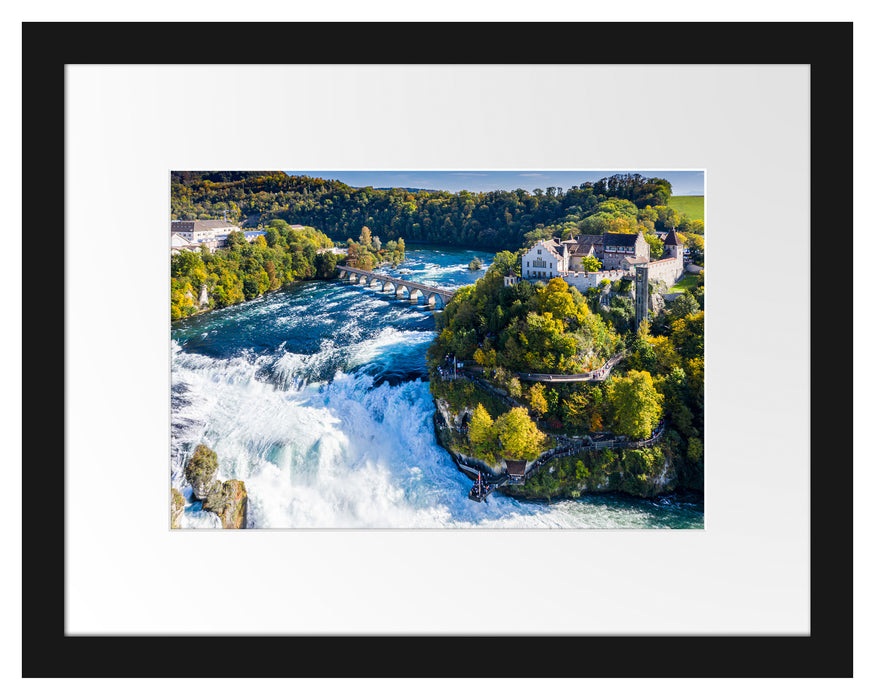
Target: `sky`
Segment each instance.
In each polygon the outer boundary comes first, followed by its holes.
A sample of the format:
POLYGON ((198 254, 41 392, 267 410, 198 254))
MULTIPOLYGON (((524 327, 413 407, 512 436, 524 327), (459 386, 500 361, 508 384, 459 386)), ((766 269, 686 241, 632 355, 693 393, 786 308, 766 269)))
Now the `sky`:
POLYGON ((646 177, 660 177, 672 183, 673 196, 704 195, 704 170, 685 170, 663 171, 645 170, 621 170, 589 171, 532 170, 522 171, 485 170, 479 171, 284 171, 290 175, 305 175, 326 179, 339 180, 353 187, 402 187, 442 190, 452 192, 462 191, 481 192, 500 190, 510 191, 520 188, 531 192, 537 188, 544 190, 551 186, 567 189, 585 182, 593 182, 613 174, 636 173, 646 177))

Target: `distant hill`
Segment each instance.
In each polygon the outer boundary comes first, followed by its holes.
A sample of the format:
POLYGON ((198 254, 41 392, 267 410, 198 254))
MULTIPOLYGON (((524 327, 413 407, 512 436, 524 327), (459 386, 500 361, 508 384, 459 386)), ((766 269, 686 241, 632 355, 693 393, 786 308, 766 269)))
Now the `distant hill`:
POLYGON ((252 177, 261 177, 271 175, 283 175, 282 171, 172 171, 171 176, 171 181, 175 183, 188 184, 205 180, 213 182, 233 182, 242 180, 252 177))
POLYGON ((694 220, 704 220, 704 196, 672 196, 667 205, 694 220))
POLYGON ((384 191, 399 190, 408 192, 413 193, 436 193, 441 192, 441 190, 406 187, 379 187, 377 188, 372 188, 378 191, 384 191))

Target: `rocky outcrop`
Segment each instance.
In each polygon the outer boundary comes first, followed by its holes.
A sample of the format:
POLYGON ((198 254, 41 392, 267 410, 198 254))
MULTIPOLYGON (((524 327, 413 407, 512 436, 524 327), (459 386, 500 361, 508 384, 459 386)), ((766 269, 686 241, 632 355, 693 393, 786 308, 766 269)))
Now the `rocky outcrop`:
POLYGON ((205 500, 216 487, 218 483, 216 476, 218 468, 218 459, 216 453, 201 443, 196 449, 194 453, 185 466, 184 473, 185 477, 192 486, 194 499, 205 500))
POLYGON ((649 301, 649 307, 652 312, 654 316, 658 316, 661 311, 664 310, 665 306, 663 295, 659 294, 651 294, 649 301))
POLYGON ((248 498, 244 483, 240 480, 229 480, 224 482, 220 482, 220 486, 203 502, 203 508, 218 515, 224 529, 244 529, 246 525, 246 518, 248 502, 248 498))
POLYGON ((197 448, 185 467, 184 473, 186 478, 192 486, 193 497, 201 501, 204 510, 215 513, 220 519, 224 529, 245 529, 248 503, 248 498, 244 482, 239 480, 220 481, 216 476, 218 468, 218 458, 214 451, 201 444, 197 448))
POLYGON ((171 529, 180 529, 185 503, 185 499, 181 492, 176 489, 171 489, 171 529))

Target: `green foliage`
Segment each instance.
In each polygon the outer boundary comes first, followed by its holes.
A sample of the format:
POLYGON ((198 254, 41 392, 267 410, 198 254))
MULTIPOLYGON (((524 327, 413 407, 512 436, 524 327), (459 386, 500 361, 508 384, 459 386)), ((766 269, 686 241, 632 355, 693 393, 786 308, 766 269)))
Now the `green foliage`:
POLYGON ((673 318, 682 318, 697 313, 700 309, 699 303, 691 293, 688 291, 681 296, 675 299, 670 305, 670 313, 673 318))
POLYGON ((524 408, 518 407, 503 414, 496 420, 493 427, 497 435, 500 445, 500 452, 503 457, 514 460, 533 460, 543 451, 547 439, 545 435, 539 431, 524 408))
MULTIPOLYGON (((226 208, 234 222, 243 220, 261 226, 277 220, 315 226, 337 240, 358 239, 365 226, 374 236, 388 242, 403 237, 423 242, 433 242, 492 250, 516 250, 524 245, 529 233, 541 239, 557 236, 563 239, 592 227, 582 222, 597 213, 599 231, 619 215, 636 222, 638 207, 666 204, 671 190, 667 181, 622 173, 596 182, 584 182, 567 190, 551 187, 530 193, 522 189, 481 193, 408 191, 403 189, 376 190, 370 187, 355 188, 338 181, 273 172, 228 172, 215 175, 215 180, 193 173, 171 179, 171 218, 176 219, 221 218, 226 208), (610 201, 616 202, 600 210, 598 206, 610 201)), ((268 247, 275 245, 268 239, 268 247)))
POLYGON ((532 409, 535 413, 539 417, 545 414, 548 410, 548 404, 545 395, 545 389, 543 384, 537 383, 531 387, 529 395, 529 403, 532 409))
POLYGON ((523 485, 508 490, 514 494, 537 498, 578 498, 582 493, 613 490, 641 497, 653 496, 665 489, 656 482, 663 472, 666 454, 659 446, 642 450, 596 451, 551 460, 548 467, 538 472, 523 485))
POLYGON ((330 252, 318 253, 319 248, 331 247, 332 241, 313 228, 294 229, 284 220, 273 220, 254 244, 246 243, 242 232, 229 234, 229 246, 214 253, 183 251, 171 256, 171 320, 177 320, 198 312, 198 301, 202 287, 206 285, 209 308, 220 308, 254 298, 267 292, 287 287, 298 280, 318 278, 327 279, 336 276, 337 256, 330 252))
POLYGON ((624 377, 612 378, 607 387, 616 432, 632 438, 645 438, 651 434, 660 418, 663 399, 654 385, 650 372, 633 370, 624 377))
POLYGON ((481 269, 483 261, 477 257, 475 257, 469 262, 468 267, 469 270, 474 271, 481 269))
POLYGON ((511 377, 508 381, 507 387, 508 391, 511 397, 515 399, 520 399, 522 396, 522 387, 520 381, 515 377, 511 377))
POLYGON ((478 404, 474 410, 469 425, 468 437, 472 450, 473 455, 490 463, 495 462, 495 454, 498 448, 498 437, 494 425, 494 421, 482 404, 478 404))
POLYGON ((218 458, 216 453, 205 445, 199 444, 196 448, 192 456, 188 461, 184 469, 184 473, 187 480, 191 483, 201 482, 205 483, 211 481, 216 474, 218 467, 218 458))
POLYGON ((430 380, 431 393, 434 397, 445 400, 451 411, 458 414, 464 410, 473 406, 482 405, 493 419, 508 410, 506 404, 502 401, 473 383, 464 379, 450 380, 443 381, 433 376, 430 380))
POLYGON ((593 256, 586 256, 581 259, 581 264, 584 270, 591 272, 599 271, 602 267, 602 262, 593 256))
POLYGON ((653 234, 644 234, 644 238, 650 247, 650 260, 657 260, 662 257, 664 250, 664 245, 657 235, 653 234))

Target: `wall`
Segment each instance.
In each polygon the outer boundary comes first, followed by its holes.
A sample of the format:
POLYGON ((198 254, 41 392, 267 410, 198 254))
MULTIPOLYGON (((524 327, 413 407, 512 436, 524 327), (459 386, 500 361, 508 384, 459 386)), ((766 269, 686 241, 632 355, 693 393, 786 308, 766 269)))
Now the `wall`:
POLYGON ((683 264, 682 260, 675 258, 667 258, 649 263, 648 267, 649 271, 649 277, 651 282, 662 282, 671 288, 683 274, 683 264))
POLYGON ((599 286, 602 280, 607 279, 612 282, 622 279, 629 273, 624 270, 603 270, 596 272, 570 272, 563 278, 569 286, 572 286, 582 291, 599 286))

